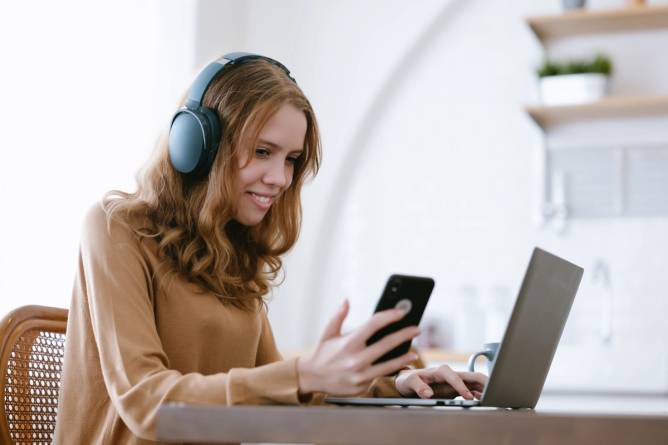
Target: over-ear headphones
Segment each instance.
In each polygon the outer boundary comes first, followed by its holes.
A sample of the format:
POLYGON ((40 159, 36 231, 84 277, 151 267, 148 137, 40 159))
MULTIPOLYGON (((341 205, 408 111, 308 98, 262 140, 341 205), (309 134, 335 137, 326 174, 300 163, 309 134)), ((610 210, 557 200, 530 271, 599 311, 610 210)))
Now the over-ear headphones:
POLYGON ((207 174, 213 164, 222 134, 218 117, 216 110, 202 106, 202 102, 207 89, 215 78, 230 67, 237 66, 247 61, 260 59, 265 60, 281 68, 292 81, 296 83, 285 66, 279 62, 270 58, 256 54, 241 52, 227 53, 219 59, 209 64, 196 78, 189 92, 186 104, 176 112, 171 122, 168 146, 170 162, 176 170, 191 177, 198 177, 207 174))

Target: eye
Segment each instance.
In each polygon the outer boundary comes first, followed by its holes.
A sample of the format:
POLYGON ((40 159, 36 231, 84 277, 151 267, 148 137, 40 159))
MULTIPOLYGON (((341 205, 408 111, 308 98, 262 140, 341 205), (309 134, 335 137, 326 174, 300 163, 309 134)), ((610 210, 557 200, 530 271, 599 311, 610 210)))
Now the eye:
POLYGON ((298 162, 299 158, 299 156, 294 156, 296 157, 290 157, 286 158, 286 161, 291 164, 294 165, 298 162))
POLYGON ((258 147, 257 149, 256 147, 255 153, 258 158, 265 158, 269 157, 270 153, 270 152, 267 148, 263 147, 258 147))

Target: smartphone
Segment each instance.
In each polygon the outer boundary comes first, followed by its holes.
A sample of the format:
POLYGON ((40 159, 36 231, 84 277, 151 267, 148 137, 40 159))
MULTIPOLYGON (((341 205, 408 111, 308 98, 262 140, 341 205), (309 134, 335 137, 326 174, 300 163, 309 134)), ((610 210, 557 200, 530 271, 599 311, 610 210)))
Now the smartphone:
MULTIPOLYGON (((435 284, 433 278, 402 275, 391 275, 388 279, 381 297, 375 309, 376 312, 399 307, 404 309, 407 313, 402 319, 383 328, 372 335, 367 341, 367 345, 371 345, 387 335, 406 327, 419 325, 421 319, 435 284)), ((374 363, 378 363, 398 357, 408 352, 412 341, 406 341, 377 359, 374 363)))

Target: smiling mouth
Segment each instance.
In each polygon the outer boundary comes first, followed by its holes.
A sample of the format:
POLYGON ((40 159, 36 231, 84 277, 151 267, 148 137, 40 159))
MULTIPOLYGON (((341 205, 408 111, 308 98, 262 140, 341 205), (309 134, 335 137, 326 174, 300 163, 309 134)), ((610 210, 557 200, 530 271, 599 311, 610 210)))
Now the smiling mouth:
POLYGON ((275 196, 267 195, 263 195, 252 192, 247 192, 251 198, 254 203, 259 207, 263 209, 266 209, 270 207, 274 200, 275 196))

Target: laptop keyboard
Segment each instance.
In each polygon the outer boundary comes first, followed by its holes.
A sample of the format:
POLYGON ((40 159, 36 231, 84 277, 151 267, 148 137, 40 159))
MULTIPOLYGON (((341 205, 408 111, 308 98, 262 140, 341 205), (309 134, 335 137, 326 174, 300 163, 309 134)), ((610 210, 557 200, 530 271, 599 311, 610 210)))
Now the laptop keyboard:
POLYGON ((454 399, 435 399, 436 406, 452 406, 467 407, 478 406, 481 402, 478 400, 454 399))

